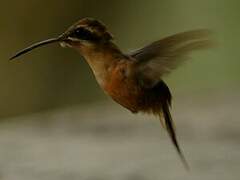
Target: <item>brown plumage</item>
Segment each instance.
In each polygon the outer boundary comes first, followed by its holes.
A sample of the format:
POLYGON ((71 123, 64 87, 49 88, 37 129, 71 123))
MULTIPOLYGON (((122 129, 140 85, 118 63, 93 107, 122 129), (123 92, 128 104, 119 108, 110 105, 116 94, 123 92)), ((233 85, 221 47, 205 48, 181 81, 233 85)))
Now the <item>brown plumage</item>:
POLYGON ((106 27, 99 21, 89 18, 84 18, 70 27, 68 30, 58 37, 35 44, 19 52, 11 58, 11 60, 37 47, 54 42, 60 42, 61 45, 73 48, 82 54, 90 66, 98 82, 105 92, 111 96, 115 101, 132 112, 135 113, 141 112, 155 115, 159 117, 163 126, 167 131, 172 141, 184 164, 188 168, 187 163, 180 148, 177 140, 173 121, 170 113, 171 101, 172 97, 169 89, 166 84, 162 79, 162 76, 170 72, 187 59, 191 51, 207 48, 212 44, 209 38, 209 31, 205 29, 189 31, 173 35, 162 39, 133 52, 126 54, 122 53, 118 47, 113 42, 113 36, 108 32, 106 27))

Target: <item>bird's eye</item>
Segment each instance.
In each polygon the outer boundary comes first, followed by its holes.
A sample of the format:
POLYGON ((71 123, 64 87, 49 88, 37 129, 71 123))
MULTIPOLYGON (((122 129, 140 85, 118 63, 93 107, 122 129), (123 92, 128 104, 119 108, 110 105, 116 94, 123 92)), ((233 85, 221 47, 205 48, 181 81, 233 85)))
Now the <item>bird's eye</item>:
POLYGON ((98 36, 87 29, 80 27, 82 28, 78 28, 74 31, 73 32, 71 35, 73 37, 83 40, 88 40, 92 41, 100 39, 98 37, 98 36))

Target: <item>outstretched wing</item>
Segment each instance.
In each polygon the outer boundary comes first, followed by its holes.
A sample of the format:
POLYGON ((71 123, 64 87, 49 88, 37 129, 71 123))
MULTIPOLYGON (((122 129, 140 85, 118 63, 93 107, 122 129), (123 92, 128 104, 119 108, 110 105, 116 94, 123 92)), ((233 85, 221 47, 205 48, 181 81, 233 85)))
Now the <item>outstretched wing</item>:
POLYGON ((212 41, 210 39, 211 34, 209 30, 201 29, 199 30, 195 30, 179 33, 154 42, 153 43, 133 52, 129 53, 130 56, 136 60, 135 64, 137 76, 139 81, 143 86, 148 88, 152 87, 158 83, 161 79, 162 75, 166 74, 170 72, 187 59, 190 52, 194 50, 198 50, 207 48, 213 45, 212 41))

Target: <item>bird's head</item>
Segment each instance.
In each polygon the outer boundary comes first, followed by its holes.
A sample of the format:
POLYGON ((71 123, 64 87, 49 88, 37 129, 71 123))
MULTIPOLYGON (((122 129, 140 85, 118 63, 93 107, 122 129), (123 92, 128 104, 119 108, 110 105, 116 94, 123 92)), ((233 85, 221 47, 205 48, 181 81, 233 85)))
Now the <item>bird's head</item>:
POLYGON ((94 19, 90 18, 84 18, 79 21, 73 25, 59 37, 63 40, 59 43, 63 46, 66 46, 73 47, 94 45, 107 42, 112 40, 113 36, 107 31, 107 29, 104 24, 94 19))
POLYGON ((12 57, 10 58, 11 60, 30 51, 34 49, 48 44, 55 43, 59 43, 63 47, 79 48, 84 47, 91 47, 96 46, 110 41, 114 38, 113 37, 107 30, 107 29, 104 24, 94 19, 90 18, 84 18, 74 24, 70 27, 62 34, 56 38, 53 38, 42 41, 34 44, 18 52, 12 57))

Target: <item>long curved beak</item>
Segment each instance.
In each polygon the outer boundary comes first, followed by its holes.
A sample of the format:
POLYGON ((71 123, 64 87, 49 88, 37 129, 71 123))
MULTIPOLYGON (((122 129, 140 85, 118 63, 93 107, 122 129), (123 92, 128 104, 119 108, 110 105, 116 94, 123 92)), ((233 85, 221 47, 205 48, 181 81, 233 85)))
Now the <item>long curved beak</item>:
POLYGON ((10 60, 12 60, 18 57, 31 51, 36 48, 49 44, 63 41, 63 40, 62 36, 61 36, 57 38, 53 38, 42 41, 35 43, 28 47, 22 50, 21 50, 15 54, 15 55, 10 58, 10 60))

